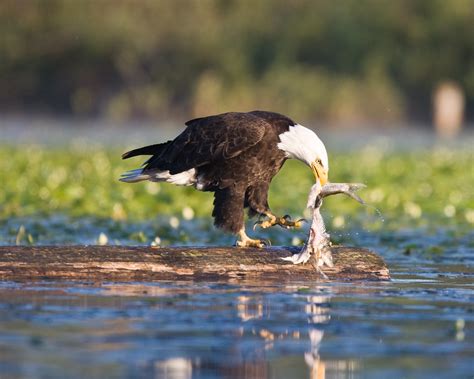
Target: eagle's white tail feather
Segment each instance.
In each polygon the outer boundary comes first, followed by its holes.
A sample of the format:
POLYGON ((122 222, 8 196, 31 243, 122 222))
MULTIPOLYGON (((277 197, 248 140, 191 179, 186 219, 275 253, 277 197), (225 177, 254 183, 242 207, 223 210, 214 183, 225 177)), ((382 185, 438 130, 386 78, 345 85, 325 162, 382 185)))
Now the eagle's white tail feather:
POLYGON ((131 170, 126 172, 122 174, 119 180, 123 182, 132 183, 133 183, 149 179, 151 177, 147 174, 143 174, 143 170, 141 169, 134 169, 136 170, 131 170))
POLYGON ((158 171, 150 174, 150 181, 158 182, 165 181, 177 185, 184 186, 188 186, 196 184, 196 171, 193 167, 192 169, 175 174, 170 174, 169 170, 163 171, 158 171))
POLYGON ((136 169, 125 172, 121 175, 120 181, 129 183, 133 183, 145 180, 149 180, 155 182, 166 182, 171 183, 177 185, 182 185, 187 186, 196 184, 196 173, 195 169, 191 169, 186 171, 181 172, 177 174, 171 175, 168 170, 164 171, 149 171, 145 174, 143 173, 143 169, 136 169))

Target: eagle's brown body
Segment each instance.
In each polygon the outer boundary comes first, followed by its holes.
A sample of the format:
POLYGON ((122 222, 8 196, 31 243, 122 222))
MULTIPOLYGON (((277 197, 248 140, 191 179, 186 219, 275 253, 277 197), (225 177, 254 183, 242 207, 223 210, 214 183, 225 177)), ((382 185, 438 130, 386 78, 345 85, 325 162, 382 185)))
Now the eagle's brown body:
POLYGON ((244 208, 248 208, 250 215, 263 214, 270 211, 268 203, 268 191, 271 180, 279 171, 287 158, 286 153, 278 148, 279 136, 296 123, 287 117, 273 112, 255 111, 246 113, 233 112, 191 120, 186 123, 187 127, 181 134, 171 141, 134 150, 124 154, 123 158, 141 155, 151 155, 142 168, 124 176, 121 180, 130 182, 144 180, 168 181, 176 184, 196 186, 197 190, 214 192, 214 209, 212 214, 215 220, 215 225, 230 232, 237 233, 244 227, 244 208))

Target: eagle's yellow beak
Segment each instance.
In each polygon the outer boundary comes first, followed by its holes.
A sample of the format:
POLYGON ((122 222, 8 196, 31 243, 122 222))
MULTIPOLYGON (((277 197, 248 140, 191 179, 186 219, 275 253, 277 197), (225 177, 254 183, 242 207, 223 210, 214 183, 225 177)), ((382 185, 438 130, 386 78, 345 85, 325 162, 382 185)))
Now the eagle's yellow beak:
POLYGON ((319 179, 321 185, 323 185, 327 183, 328 179, 328 171, 325 169, 323 167, 318 161, 313 161, 310 166, 317 181, 319 179))

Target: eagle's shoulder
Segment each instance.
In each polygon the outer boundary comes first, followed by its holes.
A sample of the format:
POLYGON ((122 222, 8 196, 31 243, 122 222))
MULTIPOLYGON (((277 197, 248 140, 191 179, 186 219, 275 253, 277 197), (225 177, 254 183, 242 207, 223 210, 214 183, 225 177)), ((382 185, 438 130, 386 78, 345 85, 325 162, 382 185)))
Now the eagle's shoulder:
POLYGON ((271 126, 266 120, 256 115, 244 112, 229 112, 216 115, 193 119, 185 123, 187 128, 183 134, 189 139, 192 138, 202 141, 213 141, 211 142, 218 145, 225 144, 231 150, 238 150, 245 149, 259 142, 264 136, 271 126))
POLYGON ((180 172, 214 162, 233 158, 260 142, 267 133, 271 126, 267 121, 260 117, 247 113, 231 112, 191 120, 185 123, 187 128, 167 146, 166 151, 160 156, 151 158, 146 165, 146 170, 158 168, 168 170, 172 173, 180 172))
POLYGON ((264 120, 271 125, 280 132, 288 131, 290 126, 298 124, 290 118, 282 114, 274 112, 258 110, 252 111, 247 113, 257 117, 264 120))
POLYGON ((263 118, 251 112, 228 112, 215 115, 197 118, 188 121, 184 124, 188 127, 195 128, 211 127, 232 128, 237 128, 247 126, 251 126, 264 127, 268 121, 263 118))
POLYGON ((206 128, 211 133, 223 133, 227 134, 235 132, 241 135, 249 134, 255 139, 259 139, 271 128, 279 134, 289 130, 289 127, 298 124, 290 118, 280 113, 258 110, 247 112, 231 112, 197 118, 190 120, 185 123, 191 133, 205 133, 206 128))

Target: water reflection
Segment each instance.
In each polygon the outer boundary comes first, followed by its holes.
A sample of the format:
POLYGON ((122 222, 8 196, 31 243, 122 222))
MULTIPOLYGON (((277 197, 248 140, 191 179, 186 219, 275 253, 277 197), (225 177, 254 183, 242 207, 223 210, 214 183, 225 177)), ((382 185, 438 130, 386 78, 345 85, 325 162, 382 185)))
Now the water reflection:
MULTIPOLYGON (((304 354, 305 363, 309 368, 311 379, 321 379, 326 377, 326 363, 320 358, 319 351, 324 334, 324 331, 320 328, 315 327, 309 330, 310 350, 304 354)), ((308 303, 305 307, 305 311, 308 316, 308 323, 315 326, 324 324, 329 322, 330 320, 329 308, 326 306, 329 302, 331 298, 330 295, 319 295, 317 296, 308 296, 307 299, 308 303)), ((316 292, 322 292, 321 288, 320 290, 316 292)))
POLYGON ((460 375, 472 372, 472 365, 467 357, 471 354, 473 313, 472 308, 472 275, 467 271, 455 277, 448 272, 436 277, 432 271, 423 269, 416 276, 400 273, 391 283, 321 283, 312 286, 305 283, 289 285, 261 282, 189 283, 108 283, 104 284, 56 283, 52 282, 24 284, 0 283, 0 378, 62 378, 66 372, 70 378, 252 378, 401 377, 429 377, 441 372, 460 375))
MULTIPOLYGON (((305 364, 309 367, 310 379, 321 379, 326 378, 326 373, 330 372, 332 377, 337 377, 352 378, 355 371, 357 371, 359 366, 357 360, 322 360, 319 353, 320 348, 323 340, 324 334, 323 325, 329 323, 331 318, 328 305, 331 299, 331 294, 325 294, 327 295, 309 296, 307 298, 308 303, 305 307, 306 314, 308 315, 308 323, 316 327, 310 329, 308 333, 310 345, 310 350, 304 353, 305 364)), ((320 290, 315 292, 322 292, 321 288, 320 290)))
POLYGON ((218 377, 251 378, 288 377, 279 373, 278 364, 271 358, 279 352, 289 346, 301 346, 301 360, 295 356, 291 357, 292 364, 299 364, 302 375, 305 371, 311 379, 321 379, 326 377, 326 371, 348 377, 358 369, 358 363, 353 360, 334 360, 326 361, 322 359, 319 352, 324 336, 323 326, 331 321, 329 304, 331 300, 331 291, 324 287, 315 287, 310 290, 318 295, 294 295, 299 301, 300 315, 306 319, 304 327, 294 328, 291 322, 283 328, 279 323, 272 328, 260 322, 264 320, 271 320, 275 309, 274 304, 269 303, 268 298, 259 294, 254 295, 250 294, 236 296, 235 311, 237 316, 241 322, 238 328, 234 330, 234 338, 231 346, 228 350, 234 358, 229 360, 207 359, 196 359, 181 357, 175 357, 163 360, 159 360, 154 363, 154 378, 185 379, 193 377, 206 377, 214 375, 218 377))
POLYGON ((246 296, 237 296, 237 314, 241 321, 245 322, 254 319, 259 319, 263 318, 264 314, 264 308, 262 300, 254 297, 246 296))
POLYGON ((324 334, 323 330, 313 329, 309 331, 309 335, 311 346, 310 351, 304 354, 305 361, 308 366, 310 370, 310 379, 321 379, 326 377, 326 366, 324 362, 320 358, 319 351, 320 345, 324 334))
POLYGON ((154 378, 159 379, 192 379, 193 367, 191 359, 179 358, 171 358, 163 361, 156 361, 154 364, 154 369, 155 373, 154 378))
MULTIPOLYGON (((270 329, 262 328, 252 332, 264 340, 264 346, 265 350, 270 350, 275 348, 275 344, 280 344, 284 345, 288 340, 300 340, 304 339, 307 332, 309 348, 303 354, 304 360, 300 361, 309 368, 310 378, 325 378, 326 364, 321 360, 319 351, 324 334, 322 326, 330 321, 331 318, 328 305, 331 299, 331 293, 328 288, 320 287, 315 287, 310 290, 321 295, 301 296, 306 300, 303 304, 301 313, 307 316, 307 322, 310 328, 286 329, 282 332, 268 330, 270 329)), ((237 310, 239 318, 244 322, 255 319, 259 319, 270 318, 272 307, 265 304, 260 296, 238 296, 237 310)), ((268 377, 267 360, 265 356, 260 362, 254 362, 252 366, 248 366, 248 363, 243 365, 244 371, 240 369, 238 371, 239 376, 246 377, 258 377, 263 378, 268 377), (255 367, 260 367, 257 371, 255 367)))

